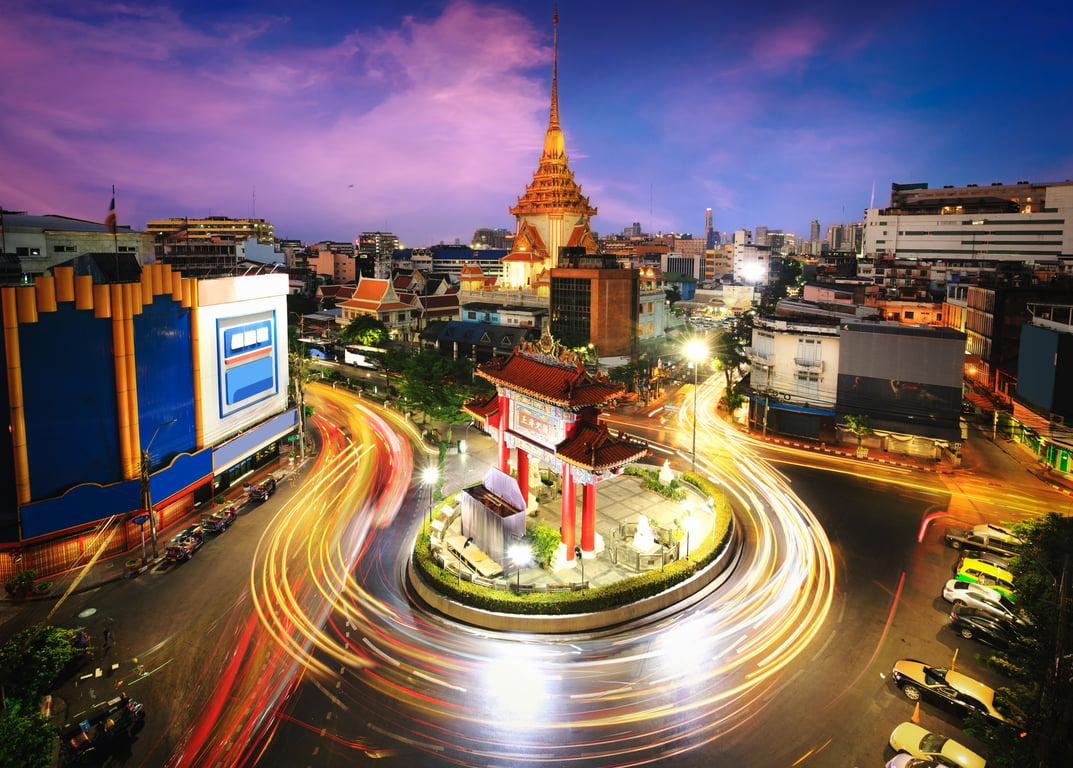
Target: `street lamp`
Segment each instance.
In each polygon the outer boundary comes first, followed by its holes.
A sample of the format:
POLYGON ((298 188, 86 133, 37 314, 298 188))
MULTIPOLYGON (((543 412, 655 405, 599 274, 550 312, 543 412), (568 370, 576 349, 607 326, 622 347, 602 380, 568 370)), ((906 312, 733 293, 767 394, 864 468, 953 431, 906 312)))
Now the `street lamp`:
POLYGON ((429 516, 430 536, 431 536, 433 489, 438 477, 438 469, 434 466, 428 466, 423 470, 422 477, 423 483, 428 486, 428 495, 429 501, 428 506, 429 516))
POLYGON ((527 545, 521 544, 516 544, 511 547, 508 553, 517 570, 517 587, 520 591, 520 577, 521 569, 530 563, 532 554, 530 549, 527 545))
POLYGON ((708 352, 707 345, 699 339, 695 339, 685 344, 685 355, 690 359, 694 373, 692 441, 691 463, 692 473, 696 471, 695 461, 696 449, 697 400, 698 367, 701 361, 707 358, 708 352))
MULTIPOLYGON (((142 504, 148 514, 150 525, 150 535, 152 546, 152 553, 154 561, 158 556, 156 520, 152 505, 150 483, 150 474, 152 463, 150 452, 151 445, 162 427, 174 423, 177 419, 173 418, 159 424, 156 428, 150 440, 141 454, 140 485, 142 504)), ((143 541, 142 561, 145 562, 144 541, 143 541)))

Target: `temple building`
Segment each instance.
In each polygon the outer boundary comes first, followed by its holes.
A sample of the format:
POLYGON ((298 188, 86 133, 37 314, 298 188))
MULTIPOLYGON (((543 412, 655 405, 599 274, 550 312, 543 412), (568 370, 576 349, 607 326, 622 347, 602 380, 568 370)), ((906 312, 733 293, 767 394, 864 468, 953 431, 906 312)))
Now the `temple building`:
POLYGON ((550 116, 539 166, 525 192, 509 212, 516 217, 516 232, 510 252, 503 259, 504 269, 503 288, 535 290, 542 275, 558 265, 560 248, 567 246, 584 248, 587 252, 596 252, 597 245, 588 220, 598 212, 581 190, 568 166, 564 137, 559 121, 557 87, 557 31, 558 17, 557 10, 554 17, 553 70, 550 116))

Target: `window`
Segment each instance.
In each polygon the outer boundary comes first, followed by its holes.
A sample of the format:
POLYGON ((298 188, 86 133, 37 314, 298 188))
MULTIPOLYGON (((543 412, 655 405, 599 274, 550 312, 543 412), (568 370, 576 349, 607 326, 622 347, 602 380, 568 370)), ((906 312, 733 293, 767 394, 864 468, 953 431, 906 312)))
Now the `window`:
POLYGON ((72 253, 77 252, 76 246, 70 245, 56 245, 53 249, 55 253, 72 253))
POLYGON ((22 247, 16 247, 16 255, 20 257, 28 258, 40 257, 40 248, 22 247))
POLYGON ((914 311, 904 311, 902 316, 906 319, 913 319, 914 317, 914 311))

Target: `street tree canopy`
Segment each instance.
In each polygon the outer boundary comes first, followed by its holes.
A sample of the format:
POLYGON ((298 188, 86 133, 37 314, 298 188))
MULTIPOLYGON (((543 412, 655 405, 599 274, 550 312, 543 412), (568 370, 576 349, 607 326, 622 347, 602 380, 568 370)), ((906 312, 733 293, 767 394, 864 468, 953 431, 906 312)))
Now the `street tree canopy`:
POLYGON ((368 315, 359 315, 343 329, 342 338, 346 341, 372 347, 380 347, 388 336, 387 328, 380 320, 368 315))
POLYGON ((463 358, 455 360, 444 357, 434 350, 424 350, 411 357, 405 350, 395 350, 385 355, 385 367, 391 371, 390 382, 413 408, 433 420, 450 424, 463 424, 471 418, 460 410, 470 391, 468 383, 472 377, 471 363, 463 358))

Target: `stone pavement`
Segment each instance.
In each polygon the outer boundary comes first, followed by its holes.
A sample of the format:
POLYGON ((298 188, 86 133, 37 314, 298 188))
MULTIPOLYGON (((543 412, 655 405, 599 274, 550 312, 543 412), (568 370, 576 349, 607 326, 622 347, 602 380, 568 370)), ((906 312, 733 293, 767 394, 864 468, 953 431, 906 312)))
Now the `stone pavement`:
MULTIPOLYGON (((595 527, 597 536, 597 555, 577 561, 573 567, 547 568, 532 566, 521 569, 520 580, 521 585, 545 586, 570 584, 586 580, 590 586, 601 586, 638 575, 639 571, 613 559, 610 551, 616 541, 631 540, 636 524, 643 514, 654 531, 660 528, 673 530, 678 520, 688 531, 688 536, 683 536, 679 545, 684 555, 688 546, 693 552, 715 529, 715 513, 707 498, 691 486, 682 483, 687 495, 685 501, 673 501, 641 488, 641 478, 624 474, 604 480, 597 485, 597 497, 595 527), (629 526, 624 538, 623 526, 629 526)), ((531 503, 527 516, 527 528, 538 523, 559 531, 561 524, 561 495, 557 494, 549 500, 531 503)), ((444 538, 461 535, 461 518, 456 513, 444 532, 444 538)), ((519 581, 519 574, 511 563, 500 563, 505 568, 501 580, 519 581)), ((580 491, 577 502, 575 541, 580 545, 581 537, 580 491)))

